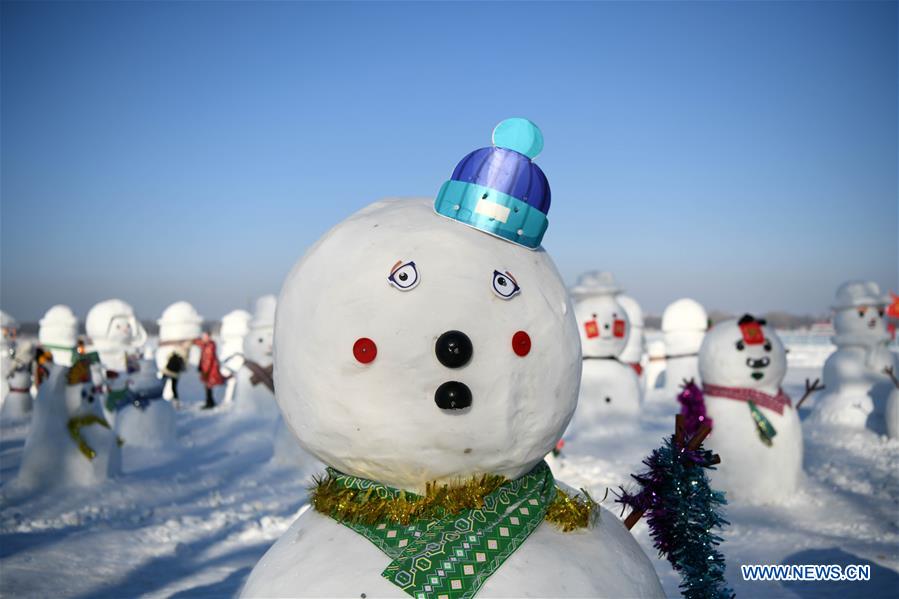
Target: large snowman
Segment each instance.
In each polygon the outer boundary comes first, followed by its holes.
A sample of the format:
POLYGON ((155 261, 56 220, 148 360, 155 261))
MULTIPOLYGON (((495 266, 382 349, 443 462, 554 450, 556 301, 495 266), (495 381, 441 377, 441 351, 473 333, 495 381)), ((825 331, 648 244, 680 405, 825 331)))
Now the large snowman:
POLYGON ((15 485, 29 489, 71 485, 85 486, 97 484, 120 472, 121 463, 119 441, 104 416, 100 405, 101 397, 92 383, 90 370, 87 361, 82 361, 69 368, 51 363, 47 365, 49 376, 39 389, 32 421, 23 451, 21 464, 15 485))
POLYGON ((243 342, 243 363, 237 372, 234 393, 235 412, 250 412, 265 417, 277 417, 278 411, 274 398, 273 377, 273 342, 277 296, 267 295, 257 299, 253 316, 248 325, 248 330, 243 342))
POLYGON ((129 373, 137 371, 137 361, 140 349, 147 342, 147 334, 130 305, 120 299, 109 299, 101 302, 92 307, 87 315, 85 324, 86 332, 91 341, 90 349, 98 355, 100 369, 94 371, 94 384, 105 385, 107 394, 104 401, 107 417, 112 418, 117 406, 127 402, 129 373))
POLYGON ((77 354, 78 321, 70 307, 60 304, 50 307, 39 322, 38 340, 41 346, 52 354, 53 362, 65 366, 71 366, 77 354))
POLYGON ((899 374, 899 358, 887 347, 890 339, 884 316, 889 299, 874 282, 850 281, 838 287, 833 307, 835 335, 832 339, 837 348, 824 364, 823 377, 825 391, 815 405, 812 417, 814 421, 860 428, 870 427, 881 433, 885 427, 883 420, 887 398, 894 386, 885 370, 889 368, 899 374))
POLYGON ((223 403, 228 404, 233 400, 236 383, 236 375, 244 364, 243 349, 244 340, 249 332, 249 323, 252 319, 252 315, 247 310, 237 309, 226 314, 222 319, 219 333, 220 341, 218 348, 218 356, 222 371, 228 378, 224 395, 223 403))
POLYGON ((673 399, 679 392, 684 381, 695 380, 698 384, 698 353, 708 328, 708 317, 704 308, 697 301, 684 297, 672 303, 663 311, 662 326, 666 352, 664 372, 657 377, 656 386, 664 389, 666 395, 673 399))
POLYGON ((801 481, 803 449, 800 420, 790 398, 781 389, 787 366, 785 349, 779 337, 764 321, 745 314, 740 320, 729 320, 716 324, 705 337, 699 355, 699 368, 707 414, 712 421, 713 430, 705 446, 721 456, 721 465, 711 473, 713 487, 726 491, 729 500, 749 502, 778 502, 791 497, 796 491, 801 481))
POLYGON ((243 596, 443 597, 500 596, 663 596, 650 561, 615 516, 600 508, 596 527, 567 534, 544 520, 548 503, 560 497, 543 457, 556 445, 576 406, 581 358, 576 322, 562 280, 540 243, 547 223, 550 190, 541 170, 529 160, 543 147, 539 131, 528 120, 516 119, 502 122, 494 132, 494 145, 466 155, 440 192, 433 209, 428 201, 396 200, 375 203, 341 222, 314 245, 288 275, 280 295, 275 334, 275 378, 278 403, 301 445, 333 469, 316 491, 316 506, 327 505, 328 492, 352 494, 351 506, 394 510, 415 502, 431 483, 474 491, 484 475, 498 475, 501 487, 460 512, 432 491, 434 514, 403 526, 387 515, 364 521, 319 509, 307 509, 253 569, 243 596))
POLYGON ((572 293, 575 298, 575 313, 579 329, 583 358, 579 407, 570 430, 576 436, 603 431, 603 420, 611 416, 635 417, 639 414, 642 400, 639 379, 631 366, 621 361, 620 356, 627 346, 630 330, 630 325, 627 313, 616 297, 621 291, 611 274, 606 272, 590 272, 581 276, 572 293))

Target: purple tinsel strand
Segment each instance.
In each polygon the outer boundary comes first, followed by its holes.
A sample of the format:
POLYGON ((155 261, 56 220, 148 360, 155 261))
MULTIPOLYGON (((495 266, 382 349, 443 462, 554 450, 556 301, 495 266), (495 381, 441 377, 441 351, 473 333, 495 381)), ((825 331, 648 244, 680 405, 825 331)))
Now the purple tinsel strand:
POLYGON ((693 381, 689 381, 684 386, 677 398, 681 405, 680 415, 684 416, 685 432, 688 438, 692 437, 699 429, 702 423, 707 423, 711 428, 713 425, 713 420, 707 416, 704 400, 703 392, 693 381))

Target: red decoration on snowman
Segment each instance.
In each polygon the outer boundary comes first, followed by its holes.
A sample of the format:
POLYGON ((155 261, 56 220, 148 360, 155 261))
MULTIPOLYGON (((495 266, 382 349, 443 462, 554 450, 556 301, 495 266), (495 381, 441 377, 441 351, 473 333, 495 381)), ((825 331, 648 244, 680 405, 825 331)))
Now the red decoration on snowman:
POLYGON ((586 334, 588 339, 595 338, 599 336, 599 328, 597 323, 595 319, 588 321, 584 324, 586 334))
POLYGON ((744 317, 739 323, 739 327, 741 331, 745 344, 750 345, 757 345, 765 342, 764 334, 761 328, 762 323, 754 319, 750 320, 744 317))
POLYGON ((622 319, 616 319, 613 323, 613 333, 614 337, 619 338, 624 338, 626 333, 626 322, 622 319))

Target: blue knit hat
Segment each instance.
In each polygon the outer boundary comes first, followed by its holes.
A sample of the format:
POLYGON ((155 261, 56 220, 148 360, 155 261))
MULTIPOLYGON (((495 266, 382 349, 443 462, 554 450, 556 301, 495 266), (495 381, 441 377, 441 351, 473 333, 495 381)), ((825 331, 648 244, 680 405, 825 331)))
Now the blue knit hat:
POLYGON ((550 205, 551 194, 548 182, 543 172, 532 160, 543 149, 543 135, 535 124, 525 118, 510 118, 499 123, 493 131, 493 146, 479 149, 468 154, 457 165, 449 181, 444 183, 435 201, 436 213, 533 250, 539 247, 548 225, 547 215, 550 205))

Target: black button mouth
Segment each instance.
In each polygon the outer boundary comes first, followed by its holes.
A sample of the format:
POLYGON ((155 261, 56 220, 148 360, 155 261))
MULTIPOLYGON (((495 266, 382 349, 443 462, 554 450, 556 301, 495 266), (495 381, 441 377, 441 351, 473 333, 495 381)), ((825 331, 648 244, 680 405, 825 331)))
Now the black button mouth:
POLYGON ((764 377, 764 373, 762 372, 753 372, 750 376, 756 380, 760 380, 764 377))
POLYGON ((471 340, 465 333, 456 330, 452 330, 444 333, 438 338, 435 344, 435 353, 438 360, 441 364, 449 368, 460 368, 464 366, 471 360, 473 353, 473 346, 471 340))
POLYGON ((751 368, 756 369, 766 368, 770 363, 770 359, 766 356, 759 359, 747 358, 746 361, 746 365, 751 368))
POLYGON ((445 410, 461 410, 468 408, 472 405, 472 396, 471 391, 468 386, 463 383, 456 381, 449 381, 440 385, 435 392, 435 402, 440 409, 445 410))

